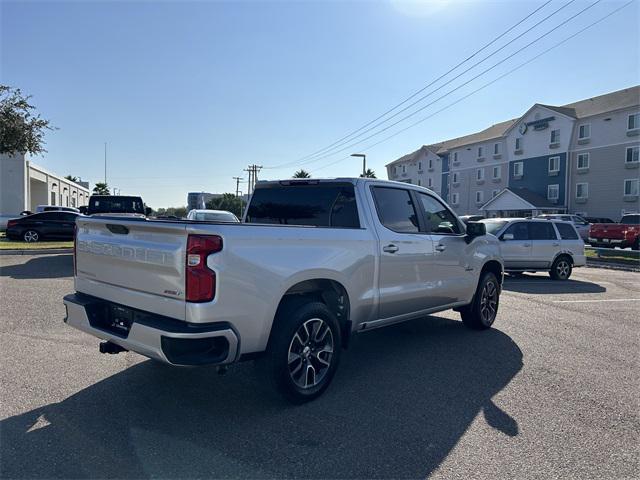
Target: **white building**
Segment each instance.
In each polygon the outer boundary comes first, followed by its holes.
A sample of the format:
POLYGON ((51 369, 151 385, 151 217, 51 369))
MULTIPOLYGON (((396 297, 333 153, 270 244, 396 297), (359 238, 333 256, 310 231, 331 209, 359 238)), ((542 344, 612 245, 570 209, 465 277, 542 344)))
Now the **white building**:
POLYGON ((66 179, 32 163, 25 154, 11 156, 3 154, 0 158, 0 216, 6 224, 6 219, 15 217, 25 210, 34 211, 38 205, 52 205, 76 207, 87 205, 90 195, 87 183, 80 184, 66 179))

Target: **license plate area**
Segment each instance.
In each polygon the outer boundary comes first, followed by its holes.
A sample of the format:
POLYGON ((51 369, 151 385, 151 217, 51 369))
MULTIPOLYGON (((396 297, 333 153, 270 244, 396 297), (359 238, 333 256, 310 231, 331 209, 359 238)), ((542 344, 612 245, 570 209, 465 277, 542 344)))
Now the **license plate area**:
POLYGON ((108 332, 122 338, 127 338, 134 320, 135 311, 125 306, 109 303, 100 303, 88 306, 87 310, 89 322, 94 328, 108 332))

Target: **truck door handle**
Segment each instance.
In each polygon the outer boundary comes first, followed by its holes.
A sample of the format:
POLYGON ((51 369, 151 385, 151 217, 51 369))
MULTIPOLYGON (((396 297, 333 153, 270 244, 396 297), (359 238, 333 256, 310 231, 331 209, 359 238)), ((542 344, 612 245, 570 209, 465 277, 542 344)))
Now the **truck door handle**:
POLYGON ((442 252, 446 249, 446 245, 441 244, 437 244, 435 247, 435 250, 441 252, 442 252))
POLYGON ((383 247, 383 251, 389 253, 396 253, 399 249, 400 248, 393 244, 389 244, 389 245, 383 247))

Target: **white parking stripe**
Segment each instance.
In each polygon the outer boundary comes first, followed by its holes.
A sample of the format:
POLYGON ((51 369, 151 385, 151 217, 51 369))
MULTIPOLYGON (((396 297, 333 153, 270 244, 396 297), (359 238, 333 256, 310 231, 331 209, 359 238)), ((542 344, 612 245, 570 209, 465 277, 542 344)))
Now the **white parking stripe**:
POLYGON ((640 298, 633 298, 629 299, 604 299, 582 300, 558 300, 552 302, 554 303, 576 303, 599 302, 623 302, 636 301, 640 301, 640 298))

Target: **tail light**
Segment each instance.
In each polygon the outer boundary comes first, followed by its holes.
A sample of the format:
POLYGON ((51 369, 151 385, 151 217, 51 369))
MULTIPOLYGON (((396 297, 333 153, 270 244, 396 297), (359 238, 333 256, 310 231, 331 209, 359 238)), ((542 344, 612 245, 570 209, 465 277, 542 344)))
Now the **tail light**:
POLYGON ((8 220, 7 224, 7 228, 10 228, 15 226, 18 222, 17 220, 8 220))
POLYGON ((186 272, 186 301, 191 302, 207 302, 214 299, 216 291, 216 273, 208 268, 206 263, 208 255, 221 251, 223 246, 222 237, 215 235, 189 235, 187 241, 186 272))
POLYGON ((77 224, 74 224, 73 245, 73 260, 74 272, 74 276, 77 276, 77 235, 78 231, 77 224))

